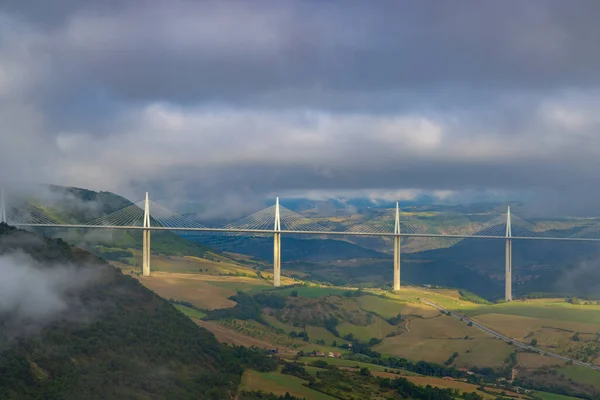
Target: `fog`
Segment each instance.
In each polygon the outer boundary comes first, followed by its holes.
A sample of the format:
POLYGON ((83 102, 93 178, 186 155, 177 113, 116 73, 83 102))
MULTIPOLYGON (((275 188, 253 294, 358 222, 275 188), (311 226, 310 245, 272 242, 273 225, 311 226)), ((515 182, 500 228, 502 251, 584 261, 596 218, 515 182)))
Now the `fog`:
POLYGON ((80 295, 100 274, 99 270, 91 267, 62 264, 54 265, 42 264, 23 252, 19 251, 0 256, 0 322, 4 327, 9 337, 14 338, 33 334, 54 321, 70 321, 84 322, 89 318, 88 313, 81 301, 80 295))

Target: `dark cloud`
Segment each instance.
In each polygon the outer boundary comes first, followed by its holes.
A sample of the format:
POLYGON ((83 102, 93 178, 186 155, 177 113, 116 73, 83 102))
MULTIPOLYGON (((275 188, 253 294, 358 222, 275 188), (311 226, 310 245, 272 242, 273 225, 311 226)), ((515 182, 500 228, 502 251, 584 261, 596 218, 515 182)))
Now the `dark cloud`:
POLYGON ((500 193, 528 194, 529 198, 545 200, 538 193, 556 192, 549 204, 578 203, 587 210, 591 202, 581 201, 586 188, 595 193, 599 160, 600 53, 596 49, 600 34, 596 21, 600 6, 596 1, 579 1, 576 7, 564 1, 445 2, 277 1, 144 1, 90 1, 58 0, 50 6, 31 0, 0 3, 0 134, 5 145, 0 148, 0 169, 13 180, 44 181, 117 191, 138 200, 147 188, 156 189, 159 197, 203 197, 210 204, 223 203, 235 208, 258 202, 244 199, 303 191, 334 194, 346 191, 387 193, 400 189, 445 193, 500 193))

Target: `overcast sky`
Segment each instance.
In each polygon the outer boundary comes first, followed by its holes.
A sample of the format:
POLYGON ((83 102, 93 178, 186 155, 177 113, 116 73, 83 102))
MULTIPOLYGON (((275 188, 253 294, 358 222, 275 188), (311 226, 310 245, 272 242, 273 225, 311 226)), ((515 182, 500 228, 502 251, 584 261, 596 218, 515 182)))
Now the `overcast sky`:
POLYGON ((409 198, 420 193, 432 193, 442 199, 468 200, 470 195, 525 196, 551 208, 571 206, 600 214, 600 2, 596 1, 364 1, 157 1, 0 0, 0 176, 17 180, 37 181, 116 191, 138 201, 149 187, 160 197, 202 198, 218 203, 222 199, 309 194, 315 197, 365 195, 390 198, 409 198))

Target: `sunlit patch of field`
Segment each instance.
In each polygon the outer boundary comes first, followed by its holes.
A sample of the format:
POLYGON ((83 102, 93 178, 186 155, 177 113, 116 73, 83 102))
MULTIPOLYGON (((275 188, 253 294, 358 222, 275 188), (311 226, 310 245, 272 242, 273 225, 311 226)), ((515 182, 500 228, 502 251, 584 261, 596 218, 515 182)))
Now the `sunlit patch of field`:
POLYGON ((595 387, 596 389, 600 389, 600 372, 589 368, 578 366, 564 366, 556 370, 558 373, 575 382, 581 383, 595 387))
POLYGON ((500 340, 491 338, 482 338, 470 340, 458 339, 408 338, 401 335, 385 339, 381 344, 374 347, 375 351, 413 360, 422 360, 440 363, 444 362, 455 352, 460 353, 452 365, 461 367, 499 367, 503 365, 504 361, 514 350, 512 346, 500 340))
POLYGON ((172 298, 176 300, 189 302, 198 308, 212 310, 212 309, 232 307, 237 304, 228 298, 236 293, 236 287, 240 286, 246 289, 260 288, 260 289, 268 287, 268 283, 262 280, 244 277, 226 276, 215 276, 195 274, 189 274, 158 272, 154 272, 151 277, 136 276, 141 283, 161 296, 168 299, 172 298))
POLYGON ((183 305, 178 304, 174 304, 175 307, 185 315, 193 319, 200 319, 206 316, 206 313, 183 305))
POLYGON ((342 337, 351 333, 356 338, 364 342, 369 342, 370 338, 384 339, 388 333, 389 333, 397 329, 379 317, 374 317, 374 322, 367 326, 359 326, 348 322, 344 322, 338 325, 337 329, 342 337))
POLYGON ((241 390, 272 392, 278 395, 285 395, 285 393, 289 393, 294 396, 314 400, 331 400, 335 398, 313 390, 302 384, 307 382, 294 376, 281 374, 279 371, 269 372, 258 372, 251 370, 246 370, 243 375, 240 387, 241 390))
POLYGON ((563 321, 573 323, 579 323, 600 325, 600 306, 592 305, 575 305, 568 303, 563 299, 547 300, 525 301, 514 301, 509 303, 505 303, 490 305, 481 305, 465 307, 455 307, 465 314, 473 317, 485 314, 501 314, 546 319, 556 321, 563 321))
POLYGON ((595 334, 600 331, 600 325, 587 323, 563 321, 555 319, 528 317, 515 315, 493 314, 483 314, 475 317, 473 319, 492 329, 518 340, 521 340, 531 333, 543 329, 552 330, 556 327, 557 335, 561 330, 571 337, 575 332, 595 334))
POLYGON ((465 323, 449 316, 442 315, 438 313, 437 317, 428 319, 411 317, 407 317, 408 322, 403 322, 402 326, 404 332, 398 335, 384 339, 382 343, 373 348, 377 351, 414 360, 423 360, 443 363, 455 352, 460 353, 452 365, 459 366, 498 367, 502 365, 507 357, 514 351, 514 347, 501 340, 495 339, 474 327, 470 327, 465 323))
POLYGON ((519 352, 517 355, 517 366, 530 369, 535 369, 547 366, 559 365, 563 363, 555 358, 554 358, 535 353, 519 352))
MULTIPOLYGON (((414 376, 406 378, 416 384, 424 386, 429 385, 434 387, 456 389, 463 393, 468 393, 475 392, 481 395, 485 399, 494 399, 498 396, 489 393, 485 393, 478 390, 478 385, 472 384, 466 382, 446 380, 441 378, 420 376, 414 376)), ((520 399, 525 399, 526 397, 515 392, 505 391, 509 396, 520 399)), ((487 391, 500 394, 503 390, 490 388, 486 388, 487 391)))
POLYGON ((402 314, 404 316, 417 316, 428 319, 437 317, 441 315, 439 311, 432 307, 422 304, 418 304, 408 303, 404 308, 402 314))
POLYGON ((377 297, 377 296, 368 296, 360 296, 357 300, 363 310, 374 312, 380 315, 385 318, 396 317, 398 314, 403 312, 403 310, 406 306, 406 304, 394 299, 377 297))

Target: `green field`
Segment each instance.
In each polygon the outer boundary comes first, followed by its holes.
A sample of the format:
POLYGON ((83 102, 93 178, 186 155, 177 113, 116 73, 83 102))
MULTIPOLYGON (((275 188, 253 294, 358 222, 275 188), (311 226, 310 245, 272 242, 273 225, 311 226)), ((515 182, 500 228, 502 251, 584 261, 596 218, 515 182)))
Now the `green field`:
POLYGON ((579 398, 556 394, 544 392, 536 391, 535 393, 536 395, 544 400, 575 400, 579 399, 579 398))
POLYGON ((341 323, 337 328, 342 337, 351 333, 356 338, 364 342, 368 342, 372 338, 384 339, 387 334, 395 330, 395 327, 391 325, 384 320, 378 317, 375 317, 375 321, 371 324, 367 326, 360 326, 345 322, 341 323))
POLYGON ((282 374, 278 371, 262 373, 251 370, 246 370, 242 378, 242 383, 239 389, 246 390, 261 390, 265 392, 272 392, 279 395, 283 395, 287 392, 295 396, 313 400, 331 400, 335 398, 313 390, 304 385, 305 381, 294 376, 282 374))
POLYGON ((369 295, 365 295, 358 298, 357 300, 363 310, 373 312, 378 314, 385 318, 395 317, 400 313, 401 313, 406 304, 394 299, 384 298, 376 296, 369 295))
POLYGON ((491 305, 471 307, 454 307, 459 311, 468 316, 476 316, 484 314, 501 314, 551 319, 556 320, 594 324, 600 324, 600 306, 585 306, 573 305, 563 301, 533 302, 515 302, 491 305))
POLYGON ((307 326, 306 330, 309 336, 311 342, 315 342, 320 339, 324 340, 327 345, 331 345, 333 341, 337 341, 340 345, 343 340, 337 337, 323 327, 307 326))
POLYGON ((371 371, 384 372, 393 372, 400 371, 402 376, 420 376, 414 373, 398 369, 390 368, 378 365, 355 361, 351 360, 330 358, 314 357, 302 357, 298 360, 301 362, 310 363, 317 360, 322 360, 327 362, 328 364, 333 365, 351 368, 357 367, 361 368, 365 367, 370 369, 371 371))
POLYGON ((565 366, 557 370, 558 373, 563 375, 567 378, 579 383, 587 384, 592 386, 600 390, 600 372, 593 370, 589 368, 578 366, 565 366))
POLYGON ((174 304, 175 308, 176 308, 181 312, 187 316, 191 318, 197 319, 201 319, 206 316, 206 314, 198 310, 182 305, 178 304, 174 304))

